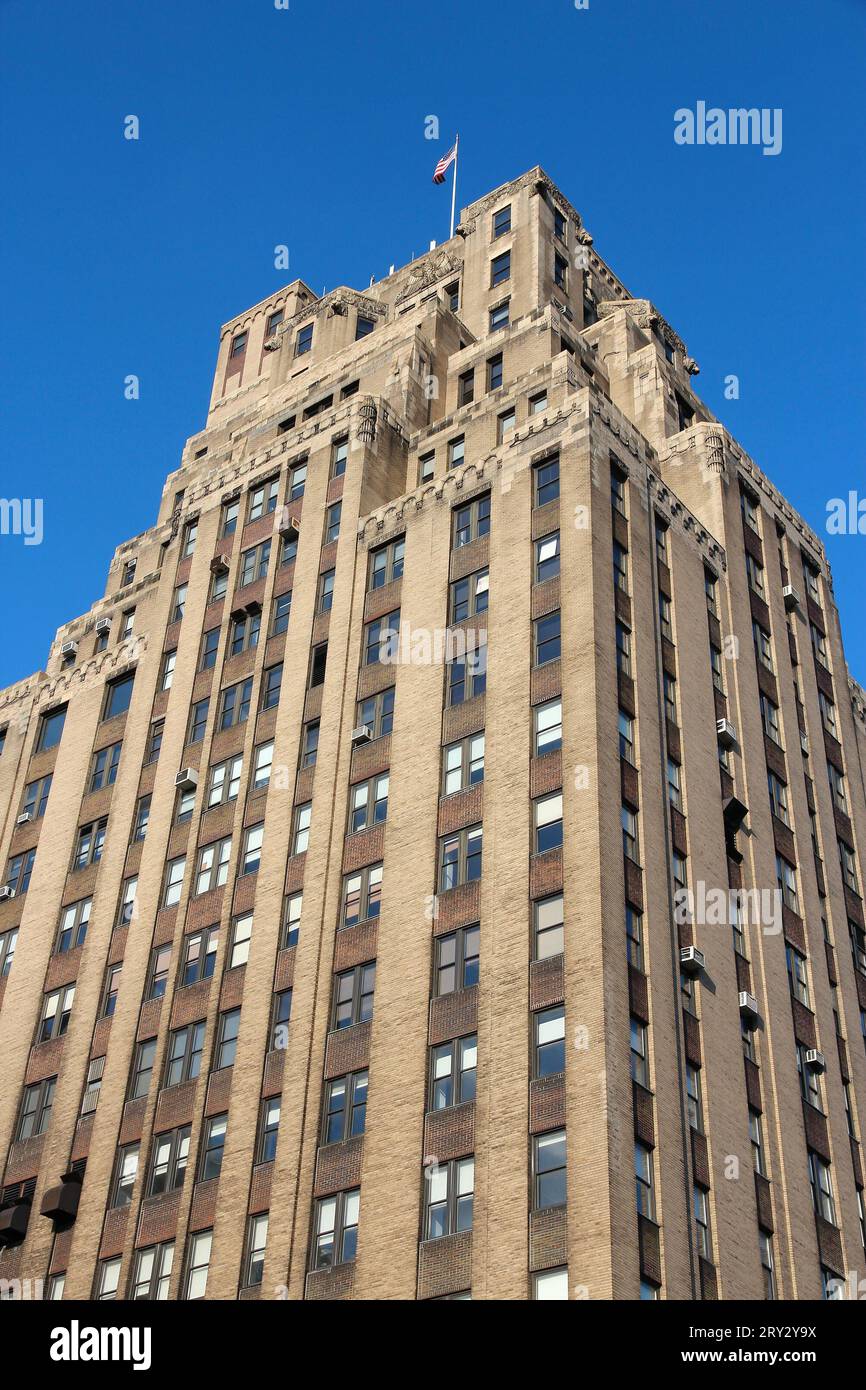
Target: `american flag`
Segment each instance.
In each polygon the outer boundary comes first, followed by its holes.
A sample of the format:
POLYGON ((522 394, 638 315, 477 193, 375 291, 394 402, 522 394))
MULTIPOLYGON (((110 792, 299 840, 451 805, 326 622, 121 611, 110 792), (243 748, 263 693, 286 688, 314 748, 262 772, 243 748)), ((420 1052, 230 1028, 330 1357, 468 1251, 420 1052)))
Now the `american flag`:
POLYGON ((448 168, 455 158, 457 147, 456 143, 439 161, 434 172, 433 181, 436 184, 441 184, 445 182, 445 174, 448 168))

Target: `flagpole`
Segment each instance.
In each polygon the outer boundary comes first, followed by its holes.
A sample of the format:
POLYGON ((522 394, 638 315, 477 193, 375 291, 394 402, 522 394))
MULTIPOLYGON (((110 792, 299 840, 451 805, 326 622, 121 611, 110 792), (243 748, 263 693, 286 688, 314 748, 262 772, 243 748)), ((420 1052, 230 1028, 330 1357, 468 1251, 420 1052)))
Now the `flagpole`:
POLYGON ((452 187, 451 219, 450 228, 450 238, 453 238, 455 221, 456 191, 458 162, 459 144, 459 133, 455 139, 455 146, 454 171, 452 187))

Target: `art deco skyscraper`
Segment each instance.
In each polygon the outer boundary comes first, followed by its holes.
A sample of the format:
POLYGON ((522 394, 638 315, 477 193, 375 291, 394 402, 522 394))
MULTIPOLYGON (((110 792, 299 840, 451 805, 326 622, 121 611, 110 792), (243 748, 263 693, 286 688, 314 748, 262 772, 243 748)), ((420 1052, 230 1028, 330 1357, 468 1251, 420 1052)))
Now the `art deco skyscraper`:
POLYGON ((862 1127, 866 1120, 866 957, 863 902, 866 695, 849 677, 822 543, 693 391, 697 364, 650 300, 633 298, 597 253, 576 211, 538 167, 463 210, 456 236, 362 293, 341 287, 320 298, 299 280, 223 327, 208 418, 166 483, 155 526, 118 546, 101 599, 59 631, 45 669, 0 694, 1 909, 0 1280, 43 1280, 45 1298, 374 1299, 822 1298, 864 1263, 862 1127))

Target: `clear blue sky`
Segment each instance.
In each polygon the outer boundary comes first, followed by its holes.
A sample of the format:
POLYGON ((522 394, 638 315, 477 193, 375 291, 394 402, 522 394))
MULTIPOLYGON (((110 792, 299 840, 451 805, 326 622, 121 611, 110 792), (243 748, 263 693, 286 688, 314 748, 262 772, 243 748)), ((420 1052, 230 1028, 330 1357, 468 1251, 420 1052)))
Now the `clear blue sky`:
MULTIPOLYGON (((44 497, 44 541, 37 547, 0 535, 0 686, 40 669, 57 625, 85 611, 101 593, 114 545, 152 524, 165 475, 177 466, 183 439, 203 426, 220 324, 298 275, 315 288, 365 284, 447 235, 449 192, 431 185, 432 168, 457 128, 461 136, 460 204, 540 162, 579 209, 601 252, 635 294, 652 298, 702 364, 697 390, 812 525, 823 532, 828 498, 866 489, 864 465, 864 93, 866 2, 854 0, 592 0, 584 12, 568 0, 440 0, 431 4, 295 0, 282 12, 269 0, 0 0, 0 136, 3 148, 2 277, 2 497, 44 497), (776 158, 753 147, 680 147, 673 142, 674 110, 698 102, 783 109, 783 150, 776 158), (141 377, 141 400, 124 401, 122 380, 131 372, 141 377), (277 243, 290 247, 289 274, 272 266, 277 243), (140 141, 123 140, 123 118, 140 117, 140 141), (442 143, 424 140, 424 119, 440 119, 442 143), (740 377, 740 400, 724 400, 724 377, 740 377)), ((863 588, 866 535, 827 539, 852 670, 866 682, 863 588)))

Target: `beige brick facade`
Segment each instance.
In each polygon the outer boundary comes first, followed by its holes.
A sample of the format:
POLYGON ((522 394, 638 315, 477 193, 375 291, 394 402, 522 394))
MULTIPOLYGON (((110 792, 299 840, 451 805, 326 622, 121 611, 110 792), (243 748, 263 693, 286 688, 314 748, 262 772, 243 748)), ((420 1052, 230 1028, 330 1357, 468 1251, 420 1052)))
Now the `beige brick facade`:
POLYGON ((599 257, 575 210, 538 167, 464 210, 456 236, 362 293, 344 287, 319 298, 300 280, 223 327, 208 418, 164 487, 157 525, 118 548, 102 599, 58 632, 45 670, 0 693, 0 858, 10 890, 0 903, 0 1187, 0 1280, 43 1280, 48 1294, 237 1298, 476 1299, 764 1299, 770 1275, 777 1298, 821 1298, 823 1284, 865 1268, 861 1132, 866 1108, 866 940, 862 901, 866 795, 866 695, 849 677, 822 543, 693 392, 696 363, 648 299, 634 299, 599 257), (477 1038, 476 1086, 433 1105, 433 1048, 468 1057, 477 1038), (764 890, 773 920, 717 921, 701 904, 735 889, 764 890), (535 947, 535 908, 562 894, 561 951, 535 947), (443 750, 462 741, 465 769, 484 735, 483 772, 445 789, 443 750), (326 1129, 329 1086, 347 1076, 357 1104, 337 1138, 326 1129), (395 658, 366 661, 373 625, 400 615, 395 658), (486 645, 486 671, 448 661, 441 647, 467 636, 486 645), (560 701, 561 742, 535 747, 537 709, 560 701), (536 841, 535 806, 561 794, 561 834, 536 841), (360 783, 381 799, 387 774, 387 812, 351 822, 360 783), (118 1193, 119 1152, 138 1144, 136 1179, 118 1193), (566 1178, 535 1172, 536 1156, 563 1149, 566 1178), (636 1141, 653 1186, 636 1209, 636 1141), (695 900, 688 920, 678 910, 673 861, 695 900), (557 535, 559 559, 537 570, 536 543, 557 535), (639 915, 641 941, 627 953, 626 905, 639 915), (565 1031, 538 1059, 538 1023, 565 1031), (345 902, 358 881, 362 907, 347 923, 345 902), (323 1238, 333 1207, 338 1224, 332 1259, 323 1238), (219 877, 200 852, 226 846, 219 877), (207 1146, 226 1116, 221 1164, 207 1146), (276 1139, 263 1131, 274 1098, 280 1107, 276 1139), (439 864, 455 845, 456 884, 439 864))

